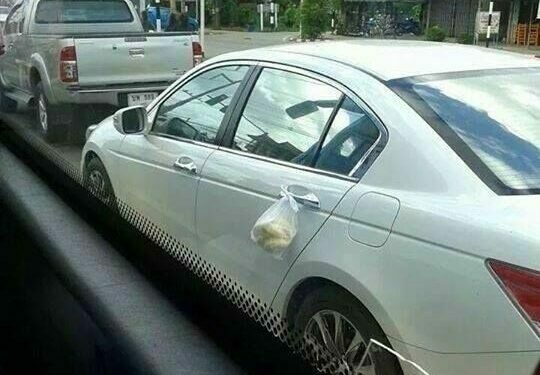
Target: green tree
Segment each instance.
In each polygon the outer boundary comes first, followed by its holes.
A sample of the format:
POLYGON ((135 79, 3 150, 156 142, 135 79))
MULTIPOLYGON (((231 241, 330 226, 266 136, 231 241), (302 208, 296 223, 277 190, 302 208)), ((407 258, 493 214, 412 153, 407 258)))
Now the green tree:
POLYGON ((236 0, 225 0, 222 7, 221 12, 221 23, 226 26, 234 26, 238 24, 239 18, 239 11, 238 6, 236 0))
POLYGON ((283 20, 284 23, 287 28, 296 28, 299 22, 298 9, 297 7, 291 5, 286 9, 284 13, 283 20))
POLYGON ((243 27, 248 25, 252 25, 256 23, 257 19, 257 14, 255 10, 250 7, 246 6, 240 6, 238 12, 238 24, 243 27))
POLYGON ((307 39, 315 39, 321 37, 323 33, 330 29, 332 3, 325 0, 304 0, 300 12, 300 20, 302 27, 302 33, 301 37, 307 39))
POLYGON ((430 27, 426 32, 426 40, 430 41, 443 42, 446 38, 446 32, 441 28, 437 25, 430 27))

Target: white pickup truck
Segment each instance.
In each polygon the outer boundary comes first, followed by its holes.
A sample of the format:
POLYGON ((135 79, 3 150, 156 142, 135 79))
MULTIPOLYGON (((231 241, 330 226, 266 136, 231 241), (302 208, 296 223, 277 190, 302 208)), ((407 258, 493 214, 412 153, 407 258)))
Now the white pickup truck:
POLYGON ((145 33, 137 13, 131 2, 124 0, 24 0, 17 3, 9 13, 4 30, 3 45, 0 49, 0 110, 6 112, 15 111, 18 103, 35 107, 37 127, 48 141, 60 141, 70 134, 84 134, 79 115, 96 104, 106 104, 116 106, 146 105, 170 84, 202 59, 202 52, 197 35, 188 32, 162 33, 145 33))

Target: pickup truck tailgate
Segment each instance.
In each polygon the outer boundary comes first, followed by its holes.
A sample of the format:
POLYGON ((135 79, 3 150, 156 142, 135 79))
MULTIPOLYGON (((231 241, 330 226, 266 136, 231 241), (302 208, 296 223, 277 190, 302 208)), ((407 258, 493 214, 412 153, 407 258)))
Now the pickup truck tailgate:
POLYGON ((171 35, 157 34, 144 36, 86 37, 73 39, 76 49, 79 80, 80 86, 108 85, 147 82, 156 82, 173 81, 193 66, 192 35, 171 35))

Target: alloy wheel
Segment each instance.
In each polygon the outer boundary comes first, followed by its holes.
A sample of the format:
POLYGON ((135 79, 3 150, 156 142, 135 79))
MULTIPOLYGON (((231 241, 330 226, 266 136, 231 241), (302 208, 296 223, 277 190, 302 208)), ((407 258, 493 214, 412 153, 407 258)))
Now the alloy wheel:
POLYGON ((91 170, 88 176, 89 186, 90 189, 97 194, 101 194, 100 195, 104 194, 105 190, 105 179, 101 171, 94 169, 95 170, 91 170))
POLYGON ((304 332, 305 339, 309 341, 315 341, 315 344, 322 347, 332 356, 331 363, 337 364, 338 368, 348 374, 361 375, 376 375, 376 369, 371 354, 368 354, 362 363, 361 363, 367 348, 367 342, 353 324, 348 319, 338 312, 330 310, 318 311, 309 321, 304 332))

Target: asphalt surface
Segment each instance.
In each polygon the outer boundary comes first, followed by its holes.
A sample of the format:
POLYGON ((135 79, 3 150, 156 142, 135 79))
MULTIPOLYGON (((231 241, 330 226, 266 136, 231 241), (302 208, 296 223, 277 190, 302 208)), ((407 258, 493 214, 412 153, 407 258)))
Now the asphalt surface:
MULTIPOLYGON (((211 31, 210 29, 205 36, 206 50, 206 57, 209 58, 217 56, 224 53, 268 46, 286 43, 294 34, 290 32, 263 33, 255 32, 211 31)), ((30 110, 26 109, 21 109, 17 113, 9 114, 0 113, 0 118, 16 129, 26 131, 26 130, 35 131, 37 126, 34 113, 30 110)), ((81 158, 82 144, 77 144, 63 143, 61 144, 50 144, 51 148, 57 152, 67 161, 79 168, 81 158)), ((95 121, 99 122, 100 118, 95 121)))

